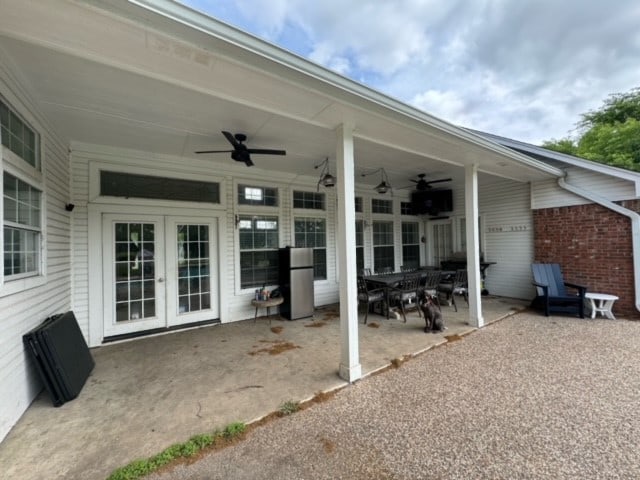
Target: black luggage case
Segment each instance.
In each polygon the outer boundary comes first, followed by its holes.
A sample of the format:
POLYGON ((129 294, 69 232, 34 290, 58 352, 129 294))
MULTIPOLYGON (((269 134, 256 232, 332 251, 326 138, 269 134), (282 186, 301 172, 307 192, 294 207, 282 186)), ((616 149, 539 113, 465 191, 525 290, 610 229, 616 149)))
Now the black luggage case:
POLYGON ((33 354, 39 371, 45 385, 50 394, 54 406, 60 406, 66 401, 74 399, 80 392, 95 364, 93 359, 72 311, 60 315, 48 318, 38 327, 24 336, 24 340, 33 354))

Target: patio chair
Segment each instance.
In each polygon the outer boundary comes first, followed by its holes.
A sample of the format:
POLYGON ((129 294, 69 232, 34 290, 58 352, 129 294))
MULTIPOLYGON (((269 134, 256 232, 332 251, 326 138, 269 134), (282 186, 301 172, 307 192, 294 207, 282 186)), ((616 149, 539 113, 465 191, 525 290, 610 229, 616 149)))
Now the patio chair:
POLYGON ((385 266, 387 267, 382 267, 377 270, 376 273, 376 274, 383 275, 389 275, 394 273, 393 271, 393 267, 389 266, 385 266))
POLYGON ((366 306, 364 324, 366 324, 369 310, 372 305, 386 301, 386 293, 384 288, 369 289, 366 281, 361 277, 357 277, 358 293, 358 304, 364 303, 366 306))
POLYGON ((532 307, 542 309, 547 317, 552 312, 577 314, 580 318, 584 318, 584 305, 586 292, 587 288, 583 286, 564 281, 559 263, 551 264, 532 264, 533 282, 537 290, 537 295, 532 302, 532 307), (568 293, 565 287, 573 288, 577 293, 568 293))
POLYGON ((462 295, 467 303, 468 304, 467 269, 459 269, 449 281, 439 283, 437 289, 438 294, 445 294, 447 300, 451 300, 452 305, 454 306, 455 312, 457 312, 457 305, 455 299, 455 295, 462 295))
POLYGON ((416 267, 412 265, 401 265, 400 271, 403 273, 413 272, 417 270, 417 267, 416 267))
POLYGON ((439 307, 440 305, 438 295, 438 286, 440 282, 441 276, 441 270, 430 270, 422 277, 421 284, 421 290, 424 294, 432 297, 435 301, 439 307))
POLYGON ((362 268, 359 273, 360 276, 371 276, 372 274, 372 273, 370 268, 362 268))
POLYGON ((421 315, 420 310, 418 307, 418 300, 421 277, 421 273, 407 273, 397 287, 390 288, 388 292, 388 300, 390 303, 394 301, 399 304, 404 321, 406 324, 406 311, 405 304, 413 305, 413 308, 417 309, 419 318, 421 315))

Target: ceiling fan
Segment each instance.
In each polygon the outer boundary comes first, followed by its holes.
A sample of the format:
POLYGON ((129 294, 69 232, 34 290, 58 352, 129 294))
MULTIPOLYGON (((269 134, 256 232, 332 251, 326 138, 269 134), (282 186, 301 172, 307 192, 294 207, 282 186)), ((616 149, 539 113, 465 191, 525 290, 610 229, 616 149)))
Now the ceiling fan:
POLYGON ((245 134, 237 133, 234 135, 226 131, 221 132, 233 147, 233 150, 218 150, 196 151, 195 154, 218 153, 231 153, 231 158, 236 161, 244 162, 248 166, 253 166, 254 164, 251 158, 250 154, 279 155, 286 155, 286 151, 280 150, 253 148, 249 148, 242 142, 245 142, 247 138, 245 134))
MULTIPOLYGON (((418 179, 409 179, 416 184, 415 189, 419 191, 422 191, 430 189, 432 184, 438 183, 449 182, 453 179, 447 178, 432 180, 429 181, 425 180, 426 174, 422 173, 417 175, 418 179)), ((402 188, 408 188, 408 186, 402 188)))

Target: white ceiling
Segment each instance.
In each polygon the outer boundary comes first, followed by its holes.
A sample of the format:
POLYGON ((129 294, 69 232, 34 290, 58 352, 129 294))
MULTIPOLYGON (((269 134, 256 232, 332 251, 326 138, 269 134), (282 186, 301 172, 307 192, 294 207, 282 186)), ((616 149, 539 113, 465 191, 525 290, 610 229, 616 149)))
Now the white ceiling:
MULTIPOLYGON (((228 154, 195 155, 194 151, 230 148, 220 130, 246 133, 248 147, 286 149, 286 157, 253 155, 257 175, 261 169, 317 177, 316 165, 329 156, 332 173, 335 173, 336 128, 346 122, 354 125, 357 182, 378 184, 380 176, 362 177, 358 174, 384 166, 393 186, 407 185, 416 174, 425 173, 428 179, 447 177, 462 179, 464 164, 477 163, 485 181, 501 177, 527 182, 551 175, 522 161, 519 155, 406 107, 407 112, 397 111, 393 100, 382 97, 362 98, 369 90, 277 50, 284 60, 307 67, 306 74, 248 50, 158 16, 131 5, 109 12, 59 0, 44 2, 23 2, 16 0, 0 15, 0 53, 14 64, 23 84, 51 125, 65 141, 103 145, 210 161, 213 167, 234 164, 228 154), (354 87, 351 91, 308 74, 313 71, 354 87)), ((231 31, 249 44, 272 49, 256 40, 231 31)), ((195 18, 222 30, 230 28, 201 17, 195 18)))

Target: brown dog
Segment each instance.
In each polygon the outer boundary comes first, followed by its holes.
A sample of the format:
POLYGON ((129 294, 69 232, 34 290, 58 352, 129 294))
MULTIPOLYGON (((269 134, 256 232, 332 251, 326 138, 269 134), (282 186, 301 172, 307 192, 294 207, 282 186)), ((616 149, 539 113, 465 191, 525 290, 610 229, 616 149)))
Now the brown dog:
POLYGON ((424 332, 439 332, 445 329, 442 313, 439 307, 434 302, 433 297, 429 295, 425 295, 420 301, 420 308, 423 313, 425 320, 425 325, 424 332))

